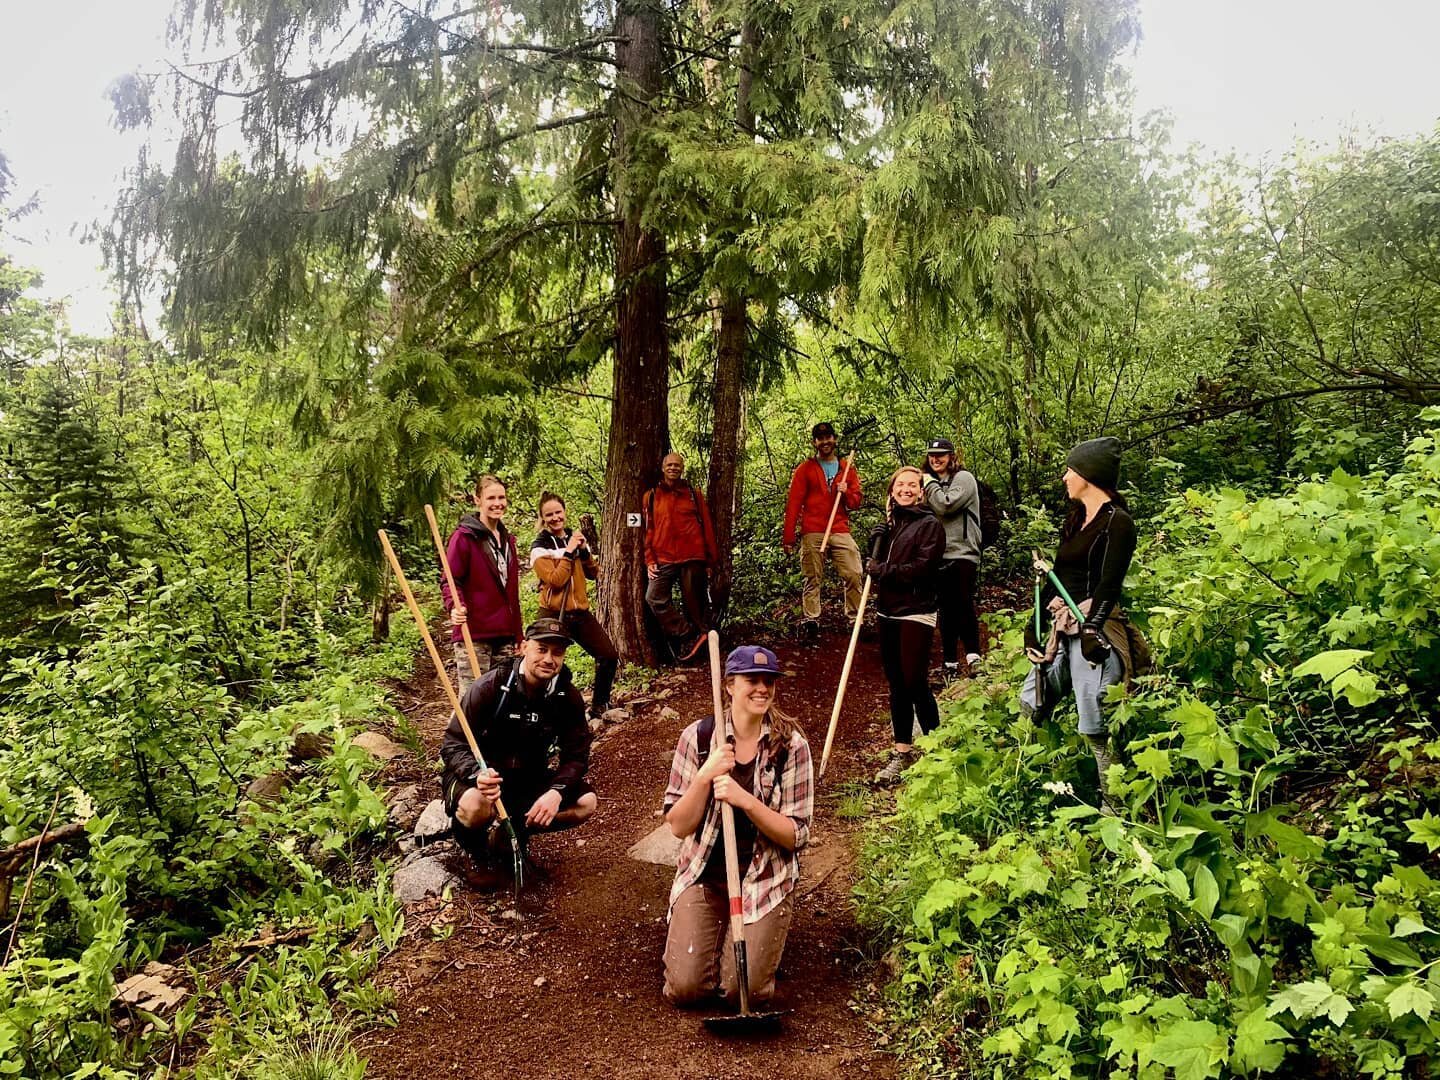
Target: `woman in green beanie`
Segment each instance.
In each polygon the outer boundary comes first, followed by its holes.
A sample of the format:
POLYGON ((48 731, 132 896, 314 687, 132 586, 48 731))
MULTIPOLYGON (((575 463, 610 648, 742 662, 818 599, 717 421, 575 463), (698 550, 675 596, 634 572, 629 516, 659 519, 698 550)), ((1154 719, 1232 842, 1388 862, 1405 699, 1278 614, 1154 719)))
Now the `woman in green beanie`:
POLYGON ((1076 618, 1051 582, 1041 592, 1041 620, 1048 625, 1048 636, 1042 640, 1033 620, 1027 620, 1025 650, 1034 664, 1021 692, 1024 711, 1044 719, 1064 695, 1073 694, 1079 716, 1079 732, 1086 737, 1098 765, 1103 800, 1105 774, 1110 762, 1103 704, 1107 689, 1130 675, 1131 665, 1125 617, 1120 605, 1123 584, 1136 547, 1136 529, 1123 497, 1118 493, 1121 447, 1117 438, 1105 437, 1082 442, 1070 451, 1063 479, 1072 505, 1063 526, 1052 569, 1082 613, 1083 621, 1076 618))

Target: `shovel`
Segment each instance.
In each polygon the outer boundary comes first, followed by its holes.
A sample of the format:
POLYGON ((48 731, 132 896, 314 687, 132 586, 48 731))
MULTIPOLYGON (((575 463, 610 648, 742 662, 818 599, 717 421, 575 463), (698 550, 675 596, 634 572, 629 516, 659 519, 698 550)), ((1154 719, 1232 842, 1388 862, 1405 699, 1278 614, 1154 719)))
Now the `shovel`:
MULTIPOLYGON (((380 529, 378 535, 387 558, 405 597, 409 609, 420 633, 434 666, 437 678, 457 718, 475 759, 481 769, 488 768, 462 708, 458 697, 446 674, 441 658, 385 530, 380 529)), ((501 800, 497 799, 495 806, 496 815, 507 831, 512 851, 515 893, 518 900, 523 884, 523 855, 516 830, 501 800)), ((442 563, 454 597, 458 597, 442 547, 442 563)), ((472 670, 478 671, 467 627, 461 632, 471 653, 472 670)), ((430 514, 432 527, 436 529, 431 510, 430 514)))
MULTIPOLYGON (((783 1013, 779 1011, 754 1012, 750 1009, 747 960, 740 875, 739 871, 733 808, 727 803, 720 803, 721 811, 731 935, 734 944, 735 966, 740 1012, 735 1015, 721 1015, 706 1017, 703 1021, 706 1028, 718 1034, 740 1036, 777 1031, 783 1013)), ((726 737, 721 687, 722 681, 719 636, 713 629, 708 636, 712 678, 713 709, 716 720, 712 737, 711 753, 718 753, 724 744, 726 737)))

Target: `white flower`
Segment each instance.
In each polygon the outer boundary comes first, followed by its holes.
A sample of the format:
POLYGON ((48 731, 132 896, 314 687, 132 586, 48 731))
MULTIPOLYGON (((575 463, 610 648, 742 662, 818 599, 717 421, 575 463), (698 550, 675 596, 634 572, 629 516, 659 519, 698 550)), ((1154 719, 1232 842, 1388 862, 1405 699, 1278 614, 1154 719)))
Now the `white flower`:
POLYGON ((1062 795, 1073 796, 1074 792, 1071 784, 1067 782, 1050 781, 1045 782, 1041 785, 1043 789, 1056 795, 1062 795))

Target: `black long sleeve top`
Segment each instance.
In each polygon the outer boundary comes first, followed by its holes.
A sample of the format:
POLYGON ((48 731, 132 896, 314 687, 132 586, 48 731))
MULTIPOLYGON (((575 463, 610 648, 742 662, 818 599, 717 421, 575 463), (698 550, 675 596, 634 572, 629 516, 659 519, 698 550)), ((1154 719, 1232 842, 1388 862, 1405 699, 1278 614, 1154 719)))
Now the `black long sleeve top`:
MULTIPOLYGON (((1129 513, 1112 502, 1100 510, 1089 523, 1058 546, 1054 566, 1055 573, 1077 604, 1088 598, 1100 602, 1121 600, 1124 580, 1136 549, 1136 532, 1134 522, 1129 513)), ((1058 593, 1048 579, 1041 595, 1042 610, 1058 593)))

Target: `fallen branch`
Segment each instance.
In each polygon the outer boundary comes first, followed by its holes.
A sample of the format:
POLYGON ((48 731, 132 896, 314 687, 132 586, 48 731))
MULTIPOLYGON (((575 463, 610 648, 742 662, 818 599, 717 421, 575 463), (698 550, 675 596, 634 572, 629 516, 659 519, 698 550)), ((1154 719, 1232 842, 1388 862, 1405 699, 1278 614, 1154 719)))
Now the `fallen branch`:
POLYGON ((281 933, 271 932, 240 944, 235 948, 243 950, 255 950, 281 944, 287 944, 308 938, 319 932, 320 927, 299 927, 281 933))
MULTIPOLYGON (((40 852, 43 848, 85 835, 85 822, 73 822, 52 830, 48 820, 45 829, 40 833, 0 850, 0 918, 4 918, 8 913, 14 877, 24 868, 28 859, 32 863, 25 891, 27 896, 39 859, 40 852)), ((12 929, 11 941, 13 945, 14 934, 12 929)), ((19 922, 17 917, 15 930, 19 922)))

